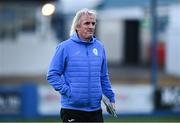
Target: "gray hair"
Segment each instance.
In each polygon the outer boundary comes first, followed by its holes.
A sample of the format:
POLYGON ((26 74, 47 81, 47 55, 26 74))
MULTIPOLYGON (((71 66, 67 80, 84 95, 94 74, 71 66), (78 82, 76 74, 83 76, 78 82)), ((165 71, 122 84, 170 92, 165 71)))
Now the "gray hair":
POLYGON ((70 36, 71 36, 76 32, 76 28, 79 23, 79 21, 82 15, 89 15, 90 14, 94 16, 96 20, 96 11, 94 10, 90 10, 86 8, 85 8, 83 9, 82 9, 78 11, 73 19, 70 32, 70 36))

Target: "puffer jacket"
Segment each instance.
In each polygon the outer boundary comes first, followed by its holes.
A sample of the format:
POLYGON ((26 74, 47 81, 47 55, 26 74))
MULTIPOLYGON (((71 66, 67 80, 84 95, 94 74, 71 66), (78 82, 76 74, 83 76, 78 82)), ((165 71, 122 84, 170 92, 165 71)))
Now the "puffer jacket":
POLYGON ((102 93, 109 98, 110 102, 115 102, 114 95, 113 91, 112 91, 108 75, 107 64, 105 52, 103 47, 101 43, 94 37, 92 39, 89 43, 81 40, 78 38, 77 34, 73 34, 68 40, 64 41, 57 46, 56 50, 49 67, 47 75, 47 79, 50 85, 57 91, 61 94, 61 107, 66 109, 70 109, 86 111, 93 111, 101 109, 101 105, 102 93))

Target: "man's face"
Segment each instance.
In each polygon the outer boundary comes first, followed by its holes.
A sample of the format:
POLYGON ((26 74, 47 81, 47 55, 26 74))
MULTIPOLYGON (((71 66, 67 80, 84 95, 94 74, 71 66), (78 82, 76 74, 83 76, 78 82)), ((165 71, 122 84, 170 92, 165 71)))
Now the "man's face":
POLYGON ((90 40, 94 34, 95 30, 95 27, 96 21, 94 16, 89 14, 90 15, 82 15, 79 21, 79 24, 78 24, 76 29, 79 37, 84 40, 86 41, 90 41, 90 40))

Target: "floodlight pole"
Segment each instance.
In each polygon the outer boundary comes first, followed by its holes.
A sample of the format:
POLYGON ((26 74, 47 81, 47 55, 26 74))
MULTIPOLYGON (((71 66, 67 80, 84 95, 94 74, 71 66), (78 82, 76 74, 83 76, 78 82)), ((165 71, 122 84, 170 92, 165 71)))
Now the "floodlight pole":
POLYGON ((153 87, 154 91, 158 90, 157 89, 157 73, 158 69, 157 58, 157 0, 149 0, 151 1, 150 5, 151 19, 151 42, 152 40, 151 45, 151 84, 153 87))

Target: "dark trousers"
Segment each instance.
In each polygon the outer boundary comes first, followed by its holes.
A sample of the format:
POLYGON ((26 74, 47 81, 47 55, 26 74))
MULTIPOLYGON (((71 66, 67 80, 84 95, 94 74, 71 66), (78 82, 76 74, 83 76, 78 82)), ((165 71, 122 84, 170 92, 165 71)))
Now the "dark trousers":
POLYGON ((102 110, 100 110, 89 112, 76 110, 66 109, 61 109, 61 118, 64 123, 69 122, 99 122, 103 123, 104 122, 102 112, 102 110))

